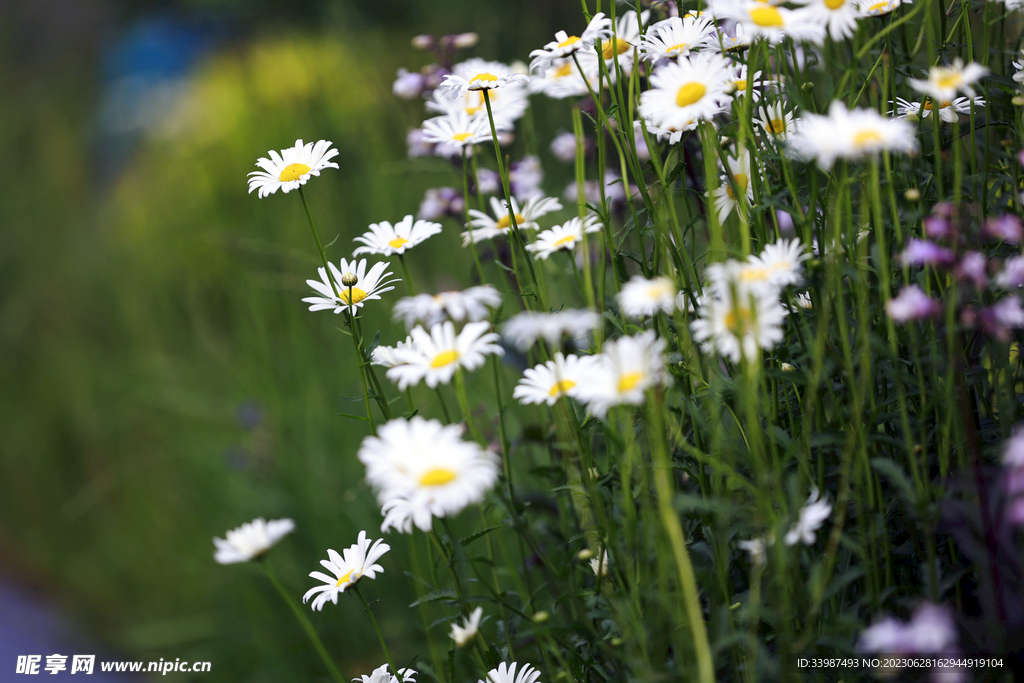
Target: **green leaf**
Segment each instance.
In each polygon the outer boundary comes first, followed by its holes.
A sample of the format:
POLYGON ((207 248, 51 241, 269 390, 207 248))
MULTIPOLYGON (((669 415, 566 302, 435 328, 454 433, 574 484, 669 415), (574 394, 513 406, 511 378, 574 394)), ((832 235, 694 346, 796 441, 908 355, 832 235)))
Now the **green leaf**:
POLYGON ((899 491, 912 509, 917 507, 917 495, 908 477, 901 467, 891 460, 884 458, 874 458, 870 461, 873 468, 878 472, 886 477, 899 491))
POLYGON ((460 545, 464 548, 474 541, 479 539, 493 531, 502 528, 501 525, 496 525, 469 535, 462 539, 461 538, 460 545))

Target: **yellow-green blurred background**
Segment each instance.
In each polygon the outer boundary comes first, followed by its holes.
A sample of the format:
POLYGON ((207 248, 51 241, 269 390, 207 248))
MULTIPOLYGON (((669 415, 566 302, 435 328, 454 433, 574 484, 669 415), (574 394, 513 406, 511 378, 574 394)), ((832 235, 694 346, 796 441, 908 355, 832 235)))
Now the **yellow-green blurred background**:
MULTIPOLYGON (((301 302, 318 261, 297 195, 248 196, 245 176, 266 151, 326 137, 340 150, 338 171, 328 171, 307 186, 310 203, 333 260, 349 255, 353 238, 371 223, 415 213, 427 187, 460 183, 446 162, 405 159, 405 133, 422 119, 422 104, 395 99, 390 88, 399 65, 417 69, 431 60, 409 44, 415 34, 478 31, 481 44, 464 55, 521 60, 565 22, 581 23, 578 2, 470 0, 387 0, 115 2, 111 0, 6 0, 0 3, 0 151, 4 160, 0 193, 0 583, 48 605, 88 638, 125 658, 210 660, 213 668, 202 680, 249 681, 321 680, 325 675, 295 621, 256 567, 214 564, 211 538, 257 516, 294 518, 299 529, 271 555, 284 583, 301 596, 327 547, 347 547, 363 527, 375 533, 381 520, 354 454, 366 427, 338 415, 362 408, 344 399, 360 393, 349 344, 330 313, 311 314, 301 302)), ((368 672, 382 663, 373 634, 353 599, 310 615, 347 676, 368 672)), ((397 570, 376 594, 383 628, 403 662, 423 648, 412 583, 397 570)), ((422 290, 465 283, 469 271, 451 222, 413 271, 422 290)), ((385 306, 367 312, 367 329, 397 337, 385 306)))

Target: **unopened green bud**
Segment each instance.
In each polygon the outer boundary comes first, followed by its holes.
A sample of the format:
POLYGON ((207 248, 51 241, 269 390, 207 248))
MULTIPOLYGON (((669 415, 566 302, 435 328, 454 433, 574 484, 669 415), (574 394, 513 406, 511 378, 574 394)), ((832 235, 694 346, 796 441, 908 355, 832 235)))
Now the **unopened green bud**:
POLYGON ((346 287, 354 287, 358 282, 358 278, 356 274, 350 272, 346 272, 342 277, 342 284, 346 287))
POLYGON ((579 560, 584 561, 591 559, 594 555, 594 552, 590 548, 586 548, 578 552, 577 556, 579 560))
POLYGON ((920 191, 916 188, 911 188, 905 191, 905 198, 909 201, 917 201, 920 199, 921 195, 920 191))
POLYGON ((1024 95, 1018 95, 1013 97, 1011 101, 1014 106, 1020 106, 1024 105, 1024 95))
POLYGON ((549 612, 541 610, 537 612, 533 615, 532 620, 536 623, 543 623, 547 621, 550 617, 549 612))

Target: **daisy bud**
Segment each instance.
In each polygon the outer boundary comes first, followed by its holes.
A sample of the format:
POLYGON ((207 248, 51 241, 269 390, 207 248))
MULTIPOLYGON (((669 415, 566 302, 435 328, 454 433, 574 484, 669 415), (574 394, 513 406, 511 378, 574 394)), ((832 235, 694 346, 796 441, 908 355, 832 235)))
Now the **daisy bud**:
POLYGON ((432 49, 436 44, 436 39, 431 35, 423 34, 414 37, 411 42, 412 46, 417 49, 424 50, 432 49))
POLYGON ((550 616, 549 612, 541 610, 537 612, 533 615, 532 620, 536 623, 543 623, 549 620, 550 616))
POLYGON ((475 46, 478 42, 478 34, 474 32, 468 32, 466 33, 458 34, 452 37, 452 43, 456 48, 461 49, 469 48, 475 46))
POLYGON ((909 188, 905 193, 905 198, 909 201, 917 201, 920 199, 921 195, 919 190, 915 188, 909 188))
POLYGON ((1007 214, 1002 216, 991 218, 986 221, 984 228, 986 234, 993 238, 1013 244, 1019 244, 1024 234, 1024 227, 1017 216, 1007 214))
POLYGON ((921 320, 940 315, 942 311, 941 304, 928 296, 916 285, 911 285, 903 288, 897 296, 886 303, 886 312, 895 322, 902 323, 914 320, 921 320))
POLYGON ((807 81, 802 85, 802 89, 806 92, 810 92, 814 89, 815 85, 813 81, 807 81))
POLYGON ((585 548, 577 553, 577 558, 582 561, 590 560, 594 555, 594 553, 590 548, 585 548))
POLYGON ((1018 95, 1013 97, 1011 101, 1014 106, 1024 106, 1024 95, 1018 95))
POLYGON ((911 239, 900 256, 901 262, 907 266, 922 265, 945 266, 952 264, 955 259, 952 251, 925 240, 911 239))
POLYGON ((796 370, 795 366, 785 362, 782 362, 780 366, 781 370, 789 372, 796 370))
POLYGON ((342 284, 346 287, 354 287, 358 282, 358 278, 356 274, 350 272, 346 272, 341 278, 342 284))

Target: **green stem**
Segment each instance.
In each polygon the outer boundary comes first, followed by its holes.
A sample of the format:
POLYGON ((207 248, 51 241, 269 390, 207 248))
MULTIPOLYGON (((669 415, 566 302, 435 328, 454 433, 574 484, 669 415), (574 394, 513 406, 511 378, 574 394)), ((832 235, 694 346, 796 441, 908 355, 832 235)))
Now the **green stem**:
POLYGON ((400 682, 403 680, 393 662, 385 641, 371 609, 366 599, 362 594, 357 584, 351 584, 351 589, 361 600, 373 626, 382 648, 389 667, 394 677, 400 682))

